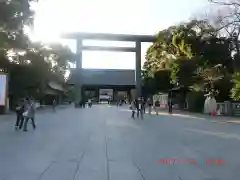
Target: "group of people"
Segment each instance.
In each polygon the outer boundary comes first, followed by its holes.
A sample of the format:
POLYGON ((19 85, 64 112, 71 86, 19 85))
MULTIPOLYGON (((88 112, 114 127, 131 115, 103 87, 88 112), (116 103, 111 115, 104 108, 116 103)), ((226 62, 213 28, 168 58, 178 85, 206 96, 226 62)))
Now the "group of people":
POLYGON ((35 103, 33 99, 34 98, 25 98, 27 99, 23 99, 17 104, 16 109, 17 121, 16 119, 15 129, 18 130, 23 128, 23 131, 27 131, 27 125, 29 120, 31 119, 33 128, 34 129, 36 128, 35 119, 36 104, 35 103))
POLYGON ((126 99, 122 99, 122 100, 117 101, 116 105, 118 106, 122 106, 122 105, 127 103, 127 100, 126 99))
MULTIPOLYGON (((147 104, 148 109, 148 113, 151 114, 152 112, 153 107, 155 111, 157 115, 158 115, 161 108, 160 105, 160 103, 157 99, 153 104, 153 102, 149 97, 145 102, 144 98, 141 98, 131 101, 130 109, 132 110, 131 118, 135 119, 135 114, 137 114, 137 118, 139 118, 139 114, 143 120, 143 114, 145 114, 146 106, 147 104)), ((168 103, 168 110, 169 114, 172 114, 172 108, 173 104, 171 98, 169 98, 168 103)))
POLYGON ((86 107, 86 103, 90 109, 92 106, 92 100, 91 99, 87 99, 89 100, 87 101, 83 99, 82 99, 79 104, 80 109, 81 108, 85 108, 86 107))
POLYGON ((143 119, 143 115, 145 112, 145 102, 143 98, 141 98, 131 101, 130 109, 132 110, 131 118, 135 119, 135 114, 137 114, 137 117, 138 119, 140 114, 141 118, 142 119, 143 119))

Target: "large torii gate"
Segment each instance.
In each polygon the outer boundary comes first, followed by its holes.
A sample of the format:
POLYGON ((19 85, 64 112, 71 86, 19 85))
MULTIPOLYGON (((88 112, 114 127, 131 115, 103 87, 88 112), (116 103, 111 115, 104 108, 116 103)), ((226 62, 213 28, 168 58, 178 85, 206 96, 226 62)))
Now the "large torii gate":
POLYGON ((75 103, 79 103, 82 98, 82 86, 81 82, 82 74, 81 76, 82 62, 82 52, 83 50, 104 51, 108 51, 129 52, 135 52, 136 56, 135 65, 136 63, 135 74, 136 96, 136 97, 140 97, 141 95, 142 82, 141 81, 141 43, 144 42, 153 42, 157 39, 156 38, 155 36, 147 35, 131 35, 115 34, 93 33, 71 33, 63 35, 63 38, 70 39, 74 39, 77 41, 76 58, 76 66, 77 74, 75 78, 75 93, 76 98, 75 99, 75 103), (135 42, 135 47, 118 47, 88 46, 84 46, 82 42, 87 39, 95 40, 116 41, 128 41, 135 42))

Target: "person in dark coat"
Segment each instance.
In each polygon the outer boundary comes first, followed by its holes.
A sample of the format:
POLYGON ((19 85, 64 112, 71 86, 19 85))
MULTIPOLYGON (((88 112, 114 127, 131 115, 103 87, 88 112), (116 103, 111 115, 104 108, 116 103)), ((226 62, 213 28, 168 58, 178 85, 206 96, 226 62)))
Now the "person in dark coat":
POLYGON ((172 100, 173 99, 169 98, 168 103, 168 110, 169 114, 172 114, 172 107, 173 105, 172 100))
POLYGON ((23 125, 24 119, 23 115, 24 109, 24 102, 23 98, 19 104, 18 102, 18 105, 16 107, 16 113, 17 117, 15 127, 16 131, 18 129, 21 129, 23 125))
POLYGON ((142 109, 144 114, 146 113, 146 102, 144 98, 142 97, 141 101, 142 105, 142 109))
POLYGON ((144 101, 141 99, 137 99, 136 102, 137 116, 138 119, 139 117, 139 113, 141 117, 141 119, 143 119, 144 107, 144 101))

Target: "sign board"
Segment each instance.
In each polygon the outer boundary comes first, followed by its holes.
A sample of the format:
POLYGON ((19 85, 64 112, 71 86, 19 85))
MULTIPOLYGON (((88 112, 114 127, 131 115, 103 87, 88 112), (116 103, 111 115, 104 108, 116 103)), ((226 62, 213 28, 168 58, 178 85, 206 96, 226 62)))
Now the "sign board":
POLYGON ((99 98, 102 99, 108 99, 113 97, 113 89, 99 89, 99 98))
POLYGON ((0 106, 6 106, 7 88, 7 75, 5 74, 0 74, 0 106))

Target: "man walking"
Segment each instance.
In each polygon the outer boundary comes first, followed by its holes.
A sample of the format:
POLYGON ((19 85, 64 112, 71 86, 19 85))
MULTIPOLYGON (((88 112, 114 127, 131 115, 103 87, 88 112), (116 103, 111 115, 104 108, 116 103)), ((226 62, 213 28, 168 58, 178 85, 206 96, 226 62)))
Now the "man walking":
POLYGON ((21 129, 24 121, 23 113, 24 111, 24 100, 22 99, 18 104, 16 108, 16 112, 17 118, 15 126, 16 131, 18 129, 21 129))
POLYGON ((158 100, 156 100, 154 104, 154 108, 155 108, 156 115, 158 115, 160 110, 160 101, 158 100))
POLYGON ((56 100, 54 99, 52 103, 53 111, 56 112, 56 100))
POLYGON ((147 101, 148 109, 148 113, 151 114, 152 110, 152 108, 153 104, 151 99, 149 97, 147 101))
POLYGON ((92 100, 90 99, 88 99, 88 107, 91 108, 92 106, 92 100))
POLYGON ((138 103, 136 103, 137 111, 137 118, 139 118, 139 113, 141 117, 141 119, 143 119, 144 107, 144 101, 142 99, 138 99, 136 102, 138 103))
POLYGON ((169 98, 168 103, 168 110, 169 114, 172 114, 172 107, 173 105, 172 100, 173 99, 169 98))
POLYGON ((29 98, 27 101, 27 105, 25 111, 25 119, 26 117, 24 124, 24 130, 22 131, 27 131, 27 124, 29 119, 33 120, 32 121, 32 125, 34 130, 36 128, 35 121, 35 113, 36 109, 35 102, 31 99, 29 98))
POLYGON ((144 98, 142 97, 141 101, 142 103, 142 108, 144 115, 146 112, 146 102, 144 98))

